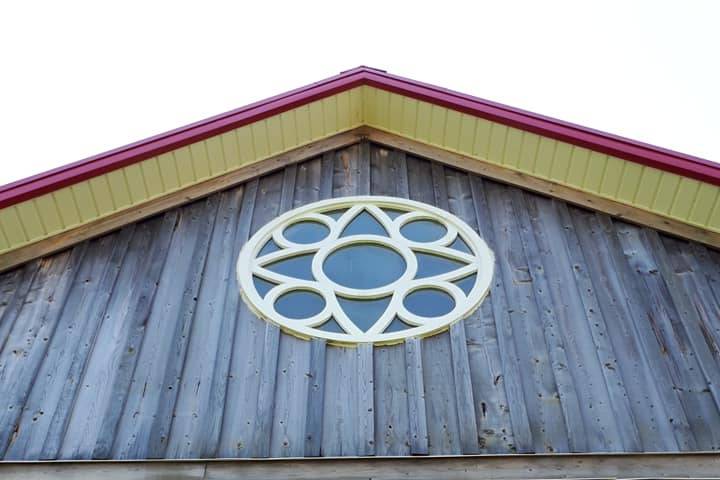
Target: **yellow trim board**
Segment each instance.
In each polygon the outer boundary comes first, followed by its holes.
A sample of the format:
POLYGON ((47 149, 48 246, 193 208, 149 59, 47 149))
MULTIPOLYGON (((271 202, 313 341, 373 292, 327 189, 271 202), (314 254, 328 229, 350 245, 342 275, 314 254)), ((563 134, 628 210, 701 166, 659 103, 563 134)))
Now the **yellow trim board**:
POLYGON ((496 180, 553 197, 635 223, 649 226, 668 233, 716 247, 720 244, 720 233, 699 227, 616 201, 610 200, 553 182, 435 146, 369 127, 360 127, 338 134, 258 162, 248 164, 218 177, 205 180, 148 201, 130 209, 121 210, 105 217, 90 221, 55 235, 0 254, 0 271, 4 271, 28 261, 66 248, 74 244, 106 233, 128 224, 231 187, 258 176, 296 162, 356 143, 363 139, 399 149, 496 180))

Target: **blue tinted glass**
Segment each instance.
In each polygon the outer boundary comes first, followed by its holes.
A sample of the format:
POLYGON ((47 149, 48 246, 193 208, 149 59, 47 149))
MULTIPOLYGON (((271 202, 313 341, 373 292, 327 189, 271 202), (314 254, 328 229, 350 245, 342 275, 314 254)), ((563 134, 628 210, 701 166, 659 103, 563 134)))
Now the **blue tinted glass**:
POLYGON ((341 237, 344 237, 352 235, 366 234, 370 234, 384 236, 389 236, 382 225, 371 214, 364 210, 353 219, 352 219, 342 232, 341 237))
POLYGON ((418 242, 429 242, 437 240, 443 237, 447 231, 443 225, 437 222, 430 220, 415 220, 404 225, 401 229, 401 234, 407 239, 418 242))
POLYGON ((284 230, 283 234, 286 239, 292 242, 302 244, 308 244, 317 242, 325 238, 329 233, 329 229, 324 225, 318 222, 312 221, 303 221, 290 225, 284 230))
POLYGON ((408 311, 417 315, 425 317, 437 317, 449 313, 453 309, 455 304, 453 298, 445 292, 435 289, 421 289, 413 292, 407 295, 404 300, 404 304, 408 311))
POLYGON ((465 263, 439 256, 435 255, 418 252, 415 252, 418 264, 418 270, 415 278, 423 278, 438 275, 452 271, 467 265, 465 263))
POLYGON ((450 248, 467 253, 472 254, 471 250, 465 241, 458 235, 455 240, 450 246, 450 248))
POLYGON ((471 275, 463 278, 454 282, 453 283, 459 287, 466 295, 470 295, 469 294, 475 284, 476 280, 476 273, 471 275))
POLYGON ((326 212, 323 212, 323 214, 329 216, 335 220, 339 219, 342 215, 344 213, 348 210, 346 209, 341 209, 337 210, 334 210, 326 212))
POLYGON ((387 327, 384 332, 387 333, 401 331, 414 327, 404 322, 398 317, 394 317, 391 323, 387 327))
POLYGON ((328 321, 317 327, 315 327, 323 331, 329 332, 340 333, 346 333, 332 316, 328 321))
POLYGON ((274 241, 275 240, 271 239, 267 241, 258 254, 258 258, 268 254, 281 249, 274 241))
POLYGON ((276 285, 263 279, 253 275, 253 280, 255 288, 259 295, 264 298, 268 291, 276 285))
POLYGON ((381 209, 392 219, 394 219, 403 214, 408 212, 399 210, 387 208, 386 208, 381 209))
POLYGON ((330 254, 324 262, 323 268, 327 276, 336 283, 347 287, 359 289, 369 289, 389 284, 401 277, 406 268, 405 262, 401 255, 389 248, 382 246, 370 244, 358 244, 341 248, 330 254))
POLYGON ((314 254, 307 254, 292 257, 266 265, 265 268, 269 270, 283 275, 306 280, 314 280, 311 269, 312 261, 314 254))
POLYGON ((323 297, 316 293, 305 290, 295 290, 281 295, 275 302, 275 308, 277 312, 286 317, 296 319, 302 319, 311 317, 321 312, 326 304, 323 297))
POLYGON ((341 307, 346 314, 355 325, 363 331, 366 331, 376 323, 376 322, 385 311, 392 297, 369 300, 354 300, 337 297, 341 307))

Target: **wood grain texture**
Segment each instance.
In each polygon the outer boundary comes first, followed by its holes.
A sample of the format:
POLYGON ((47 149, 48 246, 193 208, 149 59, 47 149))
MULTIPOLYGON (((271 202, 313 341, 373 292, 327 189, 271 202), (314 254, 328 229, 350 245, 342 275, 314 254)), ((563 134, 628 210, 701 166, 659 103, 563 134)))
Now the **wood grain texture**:
POLYGON ((720 449, 720 411, 717 388, 720 359, 720 253, 697 243, 675 238, 388 147, 364 142, 318 155, 76 246, 0 274, 0 451, 5 460, 366 456, 598 452, 700 451, 720 449), (437 335, 390 346, 337 347, 292 337, 253 315, 240 299, 234 271, 238 251, 251 234, 282 212, 321 199, 360 193, 410 198, 439 206, 463 219, 486 240, 495 253, 497 263, 490 295, 473 315, 437 335))

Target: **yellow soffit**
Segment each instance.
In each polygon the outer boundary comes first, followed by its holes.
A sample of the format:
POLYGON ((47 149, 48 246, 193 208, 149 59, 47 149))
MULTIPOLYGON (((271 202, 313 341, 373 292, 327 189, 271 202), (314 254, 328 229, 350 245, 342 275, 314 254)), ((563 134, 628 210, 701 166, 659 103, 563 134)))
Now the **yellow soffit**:
POLYGON ((447 162, 474 171, 483 172, 466 161, 474 160, 483 165, 497 166, 528 180, 528 189, 548 191, 529 184, 532 179, 560 187, 549 194, 592 207, 594 198, 668 220, 666 229, 655 221, 647 221, 648 225, 716 246, 720 231, 720 187, 715 185, 602 153, 369 85, 359 85, 225 132, 72 184, 0 209, 0 271, 120 226, 243 181, 250 177, 327 150, 358 141, 361 135, 382 142, 382 136, 366 133, 376 130, 429 148, 418 152, 434 152, 433 158, 443 162, 442 152, 462 157, 467 163, 447 162), (683 229, 671 227, 683 224, 702 234, 686 234, 683 229), (591 199, 581 203, 574 197, 577 192, 591 199))

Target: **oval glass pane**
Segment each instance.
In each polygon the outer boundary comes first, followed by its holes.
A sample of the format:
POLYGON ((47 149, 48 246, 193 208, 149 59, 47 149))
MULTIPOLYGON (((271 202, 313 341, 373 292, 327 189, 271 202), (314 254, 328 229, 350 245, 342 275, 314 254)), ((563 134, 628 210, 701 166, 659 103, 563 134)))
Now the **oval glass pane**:
POLYGON ((405 271, 406 267, 405 261, 401 255, 392 249, 383 246, 371 244, 357 244, 340 248, 328 256, 325 260, 323 267, 325 273, 333 282, 346 287, 358 289, 370 289, 389 284, 400 278, 405 271))
POLYGON ((283 235, 288 241, 300 244, 310 244, 318 242, 326 238, 329 233, 329 229, 322 223, 314 221, 302 221, 289 226, 284 230, 283 235))
POLYGON ((430 242, 438 240, 444 236, 447 232, 446 228, 438 222, 424 219, 425 220, 417 220, 409 222, 401 227, 401 234, 406 238, 412 241, 419 242, 430 242))
POLYGON ((453 298, 448 294, 440 290, 432 288, 427 288, 414 291, 407 295, 404 300, 404 304, 408 311, 416 315, 423 317, 438 317, 446 314, 452 311, 455 306, 453 298))
POLYGON ((295 290, 284 294, 277 298, 275 302, 275 310, 282 315, 288 318, 297 319, 302 319, 311 317, 321 312, 325 306, 325 301, 322 296, 314 292, 303 290, 295 290))

